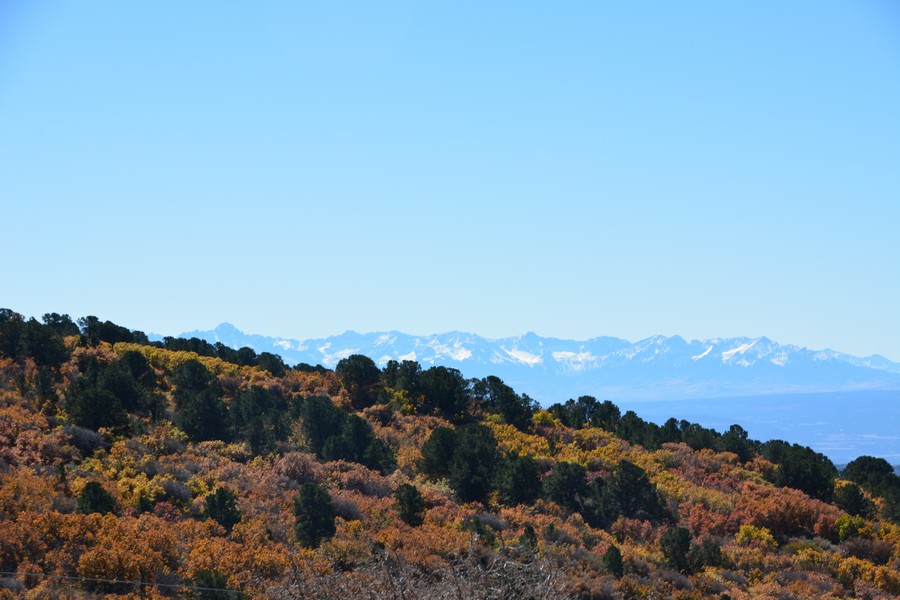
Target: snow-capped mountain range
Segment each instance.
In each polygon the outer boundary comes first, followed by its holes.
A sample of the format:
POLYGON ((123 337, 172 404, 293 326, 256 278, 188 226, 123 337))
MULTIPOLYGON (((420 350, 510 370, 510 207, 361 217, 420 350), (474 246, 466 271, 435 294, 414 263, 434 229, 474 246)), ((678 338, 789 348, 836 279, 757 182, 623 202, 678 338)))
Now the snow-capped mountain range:
POLYGON ((861 358, 830 350, 814 350, 777 343, 767 338, 736 338, 687 341, 679 336, 656 336, 634 342, 612 337, 601 337, 578 341, 541 337, 533 333, 501 339, 489 339, 470 333, 452 332, 422 337, 393 331, 362 334, 350 331, 328 338, 301 340, 246 334, 225 322, 212 330, 184 332, 180 337, 194 337, 236 348, 244 346, 281 355, 288 365, 305 363, 333 368, 339 360, 353 354, 365 354, 382 366, 389 360, 416 360, 425 368, 442 365, 459 369, 466 377, 496 376, 545 405, 583 394, 615 400, 681 399, 792 393, 888 389, 900 390, 900 365, 878 355, 861 358))

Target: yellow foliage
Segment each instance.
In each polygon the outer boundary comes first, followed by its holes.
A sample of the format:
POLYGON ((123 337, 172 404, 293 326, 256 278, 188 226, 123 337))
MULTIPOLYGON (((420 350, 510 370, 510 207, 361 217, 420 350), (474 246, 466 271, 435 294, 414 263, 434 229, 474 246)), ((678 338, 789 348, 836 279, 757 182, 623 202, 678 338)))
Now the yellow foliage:
POLYGON ((150 480, 145 473, 141 473, 134 477, 123 477, 117 480, 118 495, 121 499, 123 504, 137 506, 140 498, 143 497, 149 499, 162 493, 162 486, 157 483, 152 485, 150 480))
POLYGON ((210 440, 201 442, 195 444, 193 448, 198 455, 206 457, 224 457, 239 462, 245 462, 250 459, 250 455, 248 447, 243 443, 228 443, 218 440, 210 440))
POLYGON ((170 453, 169 445, 173 442, 180 444, 187 444, 189 440, 188 436, 181 430, 168 422, 164 422, 151 427, 146 435, 140 437, 140 441, 150 449, 157 456, 170 453))
POLYGON ((837 568, 840 558, 837 554, 826 552, 818 548, 812 547, 799 549, 794 557, 794 561, 798 568, 802 570, 806 570, 832 572, 837 568))
POLYGON ((339 378, 332 372, 321 373, 315 372, 288 371, 282 379, 280 380, 288 395, 313 395, 334 397, 341 393, 342 385, 339 378))
POLYGON ((219 486, 219 482, 214 477, 209 474, 201 474, 199 473, 191 477, 186 484, 191 492, 192 497, 197 498, 203 498, 214 491, 219 486))
POLYGON ((630 446, 610 433, 600 428, 584 428, 573 432, 563 429, 563 437, 557 442, 555 452, 549 457, 559 461, 575 462, 590 468, 595 468, 599 465, 607 469, 612 469, 621 459, 626 459, 636 463, 635 458, 630 451, 630 446))
POLYGON ((90 458, 85 460, 83 465, 98 475, 113 480, 123 477, 135 477, 138 473, 137 457, 124 441, 116 441, 107 453, 97 452, 90 458))
POLYGON ((834 574, 840 582, 847 587, 852 588, 855 581, 860 580, 870 582, 874 581, 874 566, 867 561, 852 556, 841 559, 834 574))
POLYGON ((528 434, 518 430, 514 426, 501 423, 485 422, 491 429, 497 442, 499 447, 503 450, 521 455, 528 455, 538 458, 543 458, 549 456, 549 445, 546 439, 538 435, 528 434))
POLYGON ((609 432, 601 428, 593 427, 588 427, 574 431, 574 440, 579 449, 588 451, 612 445, 618 446, 620 440, 609 432))
POLYGON ((766 481, 772 481, 775 473, 776 465, 773 463, 760 456, 756 456, 748 462, 746 466, 748 470, 755 472, 760 476, 757 482, 762 483, 766 481))
POLYGON ((183 363, 193 359, 201 363, 212 373, 216 375, 242 375, 248 377, 257 370, 252 367, 242 367, 215 357, 202 356, 194 352, 186 351, 175 351, 132 343, 120 342, 113 345, 113 350, 119 357, 129 351, 141 352, 153 367, 170 373, 183 363))
POLYGON ((772 549, 777 548, 777 543, 768 528, 746 524, 741 526, 735 537, 735 541, 742 545, 754 545, 758 544, 772 549))
POLYGON ((650 478, 653 482, 664 495, 679 502, 699 502, 714 512, 725 513, 734 508, 734 501, 728 494, 713 489, 700 486, 691 482, 671 471, 662 470, 650 478))
POLYGON ((878 537, 891 543, 900 553, 900 525, 887 522, 881 522, 878 531, 878 537))
POLYGON ((415 447, 409 446, 402 446, 397 449, 395 456, 398 470, 403 471, 410 471, 414 470, 416 465, 422 458, 421 451, 415 447))
POLYGON ((859 516, 851 516, 847 514, 843 514, 836 520, 835 525, 839 539, 842 541, 854 536, 862 529, 865 524, 865 520, 859 516))
POLYGON ((388 405, 393 409, 404 415, 413 415, 417 413, 422 404, 423 398, 420 396, 410 397, 408 391, 403 389, 397 390, 385 386, 385 392, 389 398, 388 405))
POLYGON ((535 425, 551 427, 563 427, 562 423, 554 417, 551 413, 546 410, 540 410, 535 412, 532 418, 532 423, 535 425))
POLYGON ((879 566, 875 568, 874 577, 872 581, 874 585, 883 590, 892 594, 900 595, 900 572, 885 566, 879 566))

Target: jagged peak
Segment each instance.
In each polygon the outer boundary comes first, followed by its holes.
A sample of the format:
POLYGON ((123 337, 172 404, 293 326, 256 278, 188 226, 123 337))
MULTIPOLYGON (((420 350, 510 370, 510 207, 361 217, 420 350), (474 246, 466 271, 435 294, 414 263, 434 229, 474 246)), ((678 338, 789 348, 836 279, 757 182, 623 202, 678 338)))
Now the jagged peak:
POLYGON ((243 334, 245 333, 236 327, 236 326, 229 322, 222 322, 215 327, 213 331, 220 333, 230 333, 243 334))
POLYGON ((646 393, 671 397, 699 393, 706 397, 743 393, 754 390, 807 389, 813 382, 835 390, 861 385, 889 389, 900 389, 900 365, 882 357, 861 358, 829 350, 819 351, 776 343, 766 336, 695 339, 688 342, 680 335, 655 335, 636 341, 607 336, 582 341, 544 337, 531 330, 517 336, 493 339, 467 332, 451 331, 424 336, 411 335, 396 330, 366 333, 348 330, 342 334, 323 338, 300 340, 245 334, 231 323, 223 322, 214 331, 190 332, 182 336, 203 338, 280 354, 288 363, 321 364, 332 367, 347 353, 364 354, 379 362, 413 356, 424 365, 465 366, 477 375, 495 374, 511 381, 529 382, 523 390, 535 397, 552 398, 553 378, 558 376, 582 378, 585 392, 608 388, 635 390, 634 382, 639 381, 656 391, 646 393))

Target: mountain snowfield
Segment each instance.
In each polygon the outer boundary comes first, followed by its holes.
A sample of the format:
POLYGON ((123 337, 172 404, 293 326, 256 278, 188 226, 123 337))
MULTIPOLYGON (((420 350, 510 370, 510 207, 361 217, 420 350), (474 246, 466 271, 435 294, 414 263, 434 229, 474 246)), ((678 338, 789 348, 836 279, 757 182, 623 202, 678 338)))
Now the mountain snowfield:
POLYGON ((186 332, 179 337, 195 337, 236 348, 245 346, 281 355, 289 365, 305 363, 333 368, 340 359, 356 353, 367 355, 382 367, 389 360, 416 360, 425 368, 442 365, 459 369, 466 378, 496 375, 519 392, 527 394, 544 406, 586 394, 614 402, 624 410, 634 410, 642 417, 660 424, 670 417, 686 419, 724 432, 733 422, 742 425, 754 439, 785 439, 811 447, 841 464, 865 454, 886 458, 894 464, 900 463, 900 365, 880 356, 858 357, 831 350, 815 350, 779 344, 767 338, 723 338, 687 341, 679 336, 656 336, 634 342, 610 336, 578 341, 542 337, 533 333, 493 340, 469 333, 453 332, 419 337, 394 331, 362 334, 351 331, 327 338, 302 340, 246 334, 226 322, 212 330, 186 332))
POLYGON ((466 377, 496 376, 545 405, 584 394, 621 401, 677 399, 864 390, 900 390, 900 365, 880 356, 857 357, 830 350, 814 350, 778 343, 766 338, 723 338, 687 341, 680 337, 655 336, 635 342, 613 337, 599 337, 581 341, 542 337, 533 333, 493 340, 469 333, 451 332, 420 337, 394 331, 362 334, 350 331, 326 338, 301 340, 246 334, 226 322, 212 330, 185 332, 180 337, 195 337, 237 348, 245 346, 278 354, 289 364, 306 363, 333 368, 341 359, 356 353, 368 356, 381 366, 391 360, 416 360, 425 368, 442 365, 459 369, 466 377))

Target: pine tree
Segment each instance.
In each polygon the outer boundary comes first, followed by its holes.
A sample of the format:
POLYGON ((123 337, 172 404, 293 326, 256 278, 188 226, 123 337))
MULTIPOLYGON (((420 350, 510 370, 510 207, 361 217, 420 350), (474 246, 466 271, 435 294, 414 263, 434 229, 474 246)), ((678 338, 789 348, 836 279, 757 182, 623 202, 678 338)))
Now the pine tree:
POLYGON ((394 495, 395 499, 395 505, 402 520, 408 524, 414 527, 421 525, 424 521, 425 507, 424 499, 419 491, 415 486, 408 484, 404 484, 398 487, 394 495))
POLYGON ((335 515, 331 502, 331 498, 327 490, 322 486, 312 483, 306 483, 301 486, 299 493, 294 502, 295 530, 298 541, 303 545, 310 548, 315 548, 325 539, 332 537, 336 530, 334 519, 335 515))
POLYGON ((241 514, 236 505, 236 497, 234 492, 227 488, 223 487, 218 487, 216 491, 207 495, 205 499, 204 513, 206 517, 216 521, 229 531, 241 520, 241 514))
POLYGON ((621 578, 624 573, 624 566, 621 551, 614 545, 610 545, 609 547, 602 557, 602 562, 604 569, 613 575, 617 578, 621 578))
POLYGON ((79 513, 84 514, 101 513, 99 514, 114 513, 116 508, 116 502, 112 495, 99 483, 95 481, 90 481, 84 487, 77 501, 77 509, 79 513))

